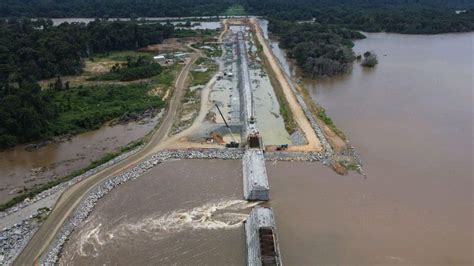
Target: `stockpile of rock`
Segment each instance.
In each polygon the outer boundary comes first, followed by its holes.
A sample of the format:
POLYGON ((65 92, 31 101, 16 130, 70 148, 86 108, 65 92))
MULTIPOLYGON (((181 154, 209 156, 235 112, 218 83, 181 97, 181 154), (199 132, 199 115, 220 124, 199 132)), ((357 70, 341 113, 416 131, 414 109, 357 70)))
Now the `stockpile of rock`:
POLYGON ((213 159, 234 160, 241 159, 243 155, 244 150, 240 149, 191 149, 189 150, 168 150, 162 151, 152 156, 152 158, 161 160, 178 159, 213 159))
POLYGON ((303 145, 307 144, 307 141, 305 135, 299 130, 296 131, 290 135, 291 143, 294 145, 303 145))
POLYGON ((32 216, 28 219, 14 225, 8 228, 3 229, 0 233, 0 265, 10 265, 13 261, 19 254, 39 227, 44 216, 46 216, 50 211, 46 209, 42 209, 37 214, 32 216))
POLYGON ((311 161, 309 162, 317 161, 321 161, 325 158, 324 155, 319 152, 292 152, 280 151, 277 151, 273 152, 267 152, 265 155, 266 160, 271 161, 311 161))

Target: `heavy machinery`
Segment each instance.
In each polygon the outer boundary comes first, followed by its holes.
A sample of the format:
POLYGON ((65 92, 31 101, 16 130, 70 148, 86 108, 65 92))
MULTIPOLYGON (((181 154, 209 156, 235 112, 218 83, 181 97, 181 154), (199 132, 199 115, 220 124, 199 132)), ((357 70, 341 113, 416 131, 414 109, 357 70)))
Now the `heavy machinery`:
POLYGON ((288 148, 288 144, 281 144, 283 145, 279 145, 276 149, 277 151, 281 151, 289 149, 288 148))
POLYGON ((239 146, 239 142, 237 142, 228 124, 219 107, 216 103, 215 106, 217 109, 225 124, 231 136, 232 140, 230 143, 226 143, 225 146, 228 148, 238 148, 239 146))

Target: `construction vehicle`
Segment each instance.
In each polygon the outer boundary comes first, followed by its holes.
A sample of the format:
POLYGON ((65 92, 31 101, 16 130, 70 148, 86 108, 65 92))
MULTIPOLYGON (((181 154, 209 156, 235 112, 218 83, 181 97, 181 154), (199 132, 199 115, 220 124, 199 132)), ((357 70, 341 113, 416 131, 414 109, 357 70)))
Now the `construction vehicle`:
POLYGON ((239 143, 235 138, 228 124, 219 107, 216 103, 215 106, 217 109, 225 124, 227 128, 232 139, 233 140, 229 143, 227 143, 224 145, 228 148, 237 148, 239 147, 239 143))
POLYGON ((288 144, 281 144, 283 145, 279 145, 276 149, 278 151, 287 150, 288 148, 288 144))

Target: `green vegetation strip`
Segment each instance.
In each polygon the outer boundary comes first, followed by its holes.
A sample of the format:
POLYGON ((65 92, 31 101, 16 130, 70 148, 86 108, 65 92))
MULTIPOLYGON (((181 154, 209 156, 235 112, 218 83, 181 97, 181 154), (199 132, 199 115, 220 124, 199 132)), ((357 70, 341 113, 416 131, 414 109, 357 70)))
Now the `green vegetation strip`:
POLYGON ((344 133, 338 128, 337 127, 332 120, 327 114, 324 108, 315 103, 314 101, 309 94, 306 88, 300 84, 299 84, 298 88, 305 102, 314 116, 325 124, 339 137, 343 140, 347 140, 347 139, 344 133))
MULTIPOLYGON (((260 42, 254 41, 257 49, 257 53, 261 60, 264 66, 268 73, 268 77, 276 95, 280 108, 280 113, 284 119, 285 128, 290 135, 296 131, 298 127, 291 109, 282 88, 280 84, 276 78, 276 75, 263 52, 263 48, 260 42)), ((254 32, 252 31, 252 39, 257 40, 254 32)))

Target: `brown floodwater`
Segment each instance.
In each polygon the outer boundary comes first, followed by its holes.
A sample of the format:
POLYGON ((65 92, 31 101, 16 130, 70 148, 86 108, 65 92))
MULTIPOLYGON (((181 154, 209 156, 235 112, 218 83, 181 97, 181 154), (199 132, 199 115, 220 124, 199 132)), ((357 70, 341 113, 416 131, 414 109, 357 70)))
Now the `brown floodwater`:
MULTIPOLYGON (((368 34, 368 39, 357 42, 355 49, 358 53, 373 49, 378 55, 380 63, 375 69, 365 70, 355 64, 352 75, 317 82, 305 81, 314 99, 323 105, 338 126, 348 135, 364 161, 367 178, 354 174, 341 176, 319 163, 280 162, 267 164, 271 194, 270 205, 274 208, 283 261, 287 265, 473 265, 474 214, 473 185, 473 122, 473 33, 429 36, 412 36, 392 34, 368 34)), ((241 223, 250 209, 242 200, 241 161, 195 161, 183 160, 161 164, 143 176, 116 189, 100 201, 89 219, 78 227, 66 246, 61 262, 65 264, 88 265, 116 264, 241 265, 245 263, 245 237, 241 223)))
POLYGON ((305 84, 314 99, 325 107, 337 126, 343 130, 361 155, 368 177, 364 179, 356 176, 340 177, 328 170, 303 164, 295 165, 279 164, 268 169, 272 188, 272 204, 275 208, 285 262, 292 264, 341 264, 372 265, 376 264, 427 265, 473 265, 474 214, 473 185, 473 78, 474 33, 419 36, 377 33, 367 34, 368 38, 357 42, 354 50, 359 54, 369 50, 378 53, 379 63, 376 68, 367 70, 356 64, 351 74, 343 77, 318 81, 305 80, 305 84))
POLYGON ((246 219, 250 207, 255 205, 242 200, 242 179, 240 161, 200 160, 181 160, 163 163, 142 176, 115 189, 99 202, 90 217, 77 228, 66 245, 60 262, 64 264, 87 265, 102 265, 106 264, 121 265, 168 265, 172 264, 189 265, 243 265, 245 261, 245 236, 242 222, 246 219))
POLYGON ((157 122, 157 117, 146 122, 148 123, 134 122, 110 126, 106 125, 97 130, 92 131, 77 135, 66 141, 49 144, 33 151, 28 151, 25 145, 19 145, 14 148, 0 152, 0 202, 4 202, 16 196, 18 191, 25 187, 31 187, 36 184, 44 183, 55 177, 61 177, 70 173, 75 170, 85 167, 105 154, 112 151, 140 138, 153 129, 157 122))

